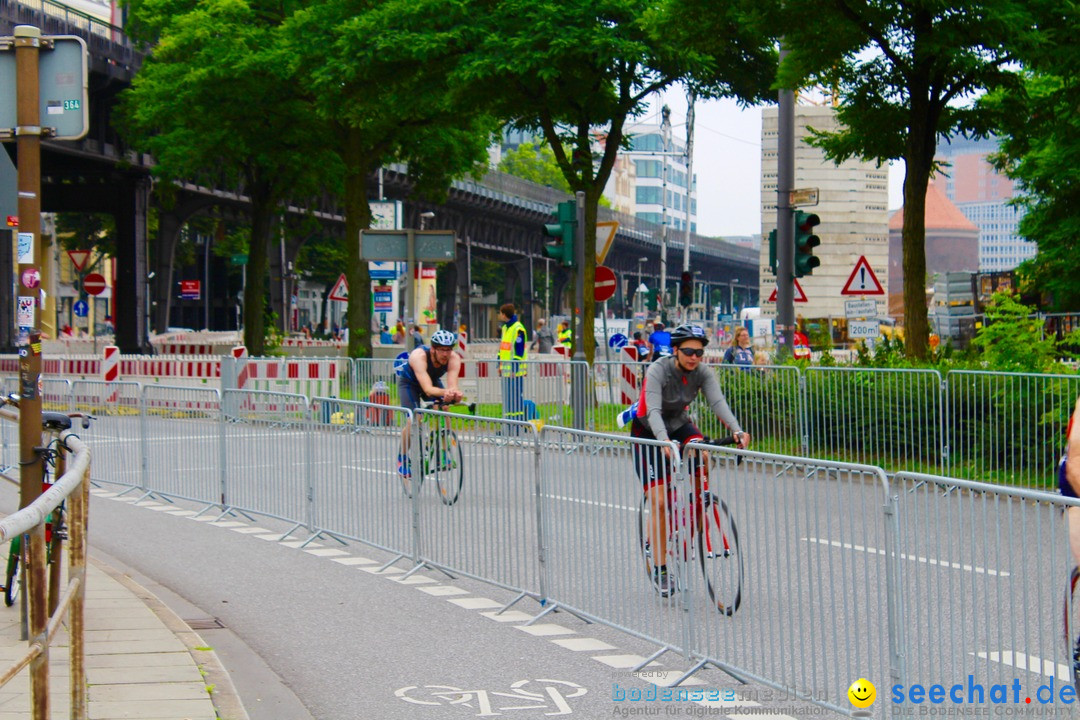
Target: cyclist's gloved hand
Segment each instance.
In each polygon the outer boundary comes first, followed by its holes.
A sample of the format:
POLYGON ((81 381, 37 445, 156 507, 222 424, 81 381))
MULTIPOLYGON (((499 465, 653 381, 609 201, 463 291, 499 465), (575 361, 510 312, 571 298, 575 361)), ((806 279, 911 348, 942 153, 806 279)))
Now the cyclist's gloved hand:
POLYGON ((745 432, 743 432, 736 434, 739 449, 746 449, 750 443, 751 438, 749 434, 745 432))

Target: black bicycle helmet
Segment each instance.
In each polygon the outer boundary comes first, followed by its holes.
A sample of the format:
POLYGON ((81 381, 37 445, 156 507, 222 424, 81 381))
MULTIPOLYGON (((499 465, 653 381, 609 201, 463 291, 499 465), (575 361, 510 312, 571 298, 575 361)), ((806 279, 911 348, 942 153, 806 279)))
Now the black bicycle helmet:
POLYGON ((682 343, 691 339, 700 341, 704 347, 709 344, 709 339, 705 330, 700 326, 685 324, 679 326, 671 332, 671 343, 673 347, 677 347, 682 343))

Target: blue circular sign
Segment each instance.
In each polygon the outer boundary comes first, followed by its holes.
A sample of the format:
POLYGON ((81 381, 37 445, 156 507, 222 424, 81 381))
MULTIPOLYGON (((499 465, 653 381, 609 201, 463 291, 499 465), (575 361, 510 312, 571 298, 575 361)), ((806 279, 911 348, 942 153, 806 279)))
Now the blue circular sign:
POLYGON ((619 349, 626 346, 628 343, 628 339, 626 335, 619 333, 615 333, 608 340, 609 347, 613 349, 619 349))
POLYGON ((407 351, 403 351, 396 356, 393 363, 394 373, 399 376, 403 376, 408 363, 408 357, 409 353, 407 351))
POLYGON ((88 314, 88 303, 84 301, 80 300, 74 303, 73 310, 74 314, 78 317, 86 317, 88 314))

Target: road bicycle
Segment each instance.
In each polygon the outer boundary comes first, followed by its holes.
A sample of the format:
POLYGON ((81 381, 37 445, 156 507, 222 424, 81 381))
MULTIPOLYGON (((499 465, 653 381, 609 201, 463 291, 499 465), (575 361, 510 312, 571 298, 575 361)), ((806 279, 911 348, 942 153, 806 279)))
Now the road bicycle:
MULTIPOLYGON (((647 576, 657 592, 665 598, 684 586, 678 576, 679 569, 699 565, 710 602, 721 613, 730 616, 740 607, 743 564, 736 524, 726 503, 709 489, 709 478, 715 464, 707 451, 687 445, 683 449, 689 459, 696 489, 690 499, 679 493, 674 482, 667 482, 667 556, 664 560, 671 583, 664 589, 650 540, 651 530, 656 523, 647 491, 642 493, 638 527, 639 543, 647 576)), ((703 439, 698 445, 727 445, 738 444, 735 437, 716 440, 703 439)), ((642 451, 660 453, 660 447, 641 447, 642 451)))
MULTIPOLYGON (((80 418, 83 429, 88 429, 93 416, 77 412, 69 413, 42 411, 43 435, 49 439, 40 447, 35 449, 42 461, 42 494, 52 486, 56 462, 62 442, 59 434, 72 428, 72 419, 80 418)), ((11 607, 16 602, 21 586, 19 575, 20 565, 25 562, 23 556, 24 536, 16 536, 10 542, 5 572, 3 591, 5 605, 11 607)), ((67 538, 64 503, 62 502, 46 519, 45 530, 46 552, 46 564, 50 565, 61 557, 63 540, 67 538)), ((17 395, 8 395, 2 403, 18 407, 19 399, 17 395)))
MULTIPOLYGON (((421 489, 426 476, 433 476, 441 501, 448 506, 454 505, 459 498, 463 482, 463 456, 458 436, 451 426, 449 414, 433 414, 419 413, 415 416, 417 426, 414 432, 419 444, 420 467, 418 473, 417 489, 421 489)), ((419 404, 420 410, 445 409, 449 404, 437 401, 424 401, 419 404)), ((400 475, 406 497, 412 498, 412 485, 411 478, 400 475)), ((475 414, 475 403, 467 405, 470 413, 475 414)))

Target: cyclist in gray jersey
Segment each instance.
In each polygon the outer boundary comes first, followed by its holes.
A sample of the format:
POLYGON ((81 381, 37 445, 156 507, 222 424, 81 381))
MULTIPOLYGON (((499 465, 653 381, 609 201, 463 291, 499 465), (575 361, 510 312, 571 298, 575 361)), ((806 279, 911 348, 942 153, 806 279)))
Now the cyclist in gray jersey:
MULTIPOLYGON (((751 440, 749 434, 743 431, 726 400, 713 371, 701 365, 708 336, 700 326, 682 325, 671 333, 675 354, 653 362, 646 372, 631 429, 631 436, 677 442, 682 446, 703 439, 701 432, 692 422, 686 408, 703 391, 713 413, 733 434, 740 448, 746 448, 751 440)), ((667 482, 671 472, 672 450, 670 446, 662 446, 662 457, 655 447, 634 444, 635 468, 649 498, 652 516, 657 521, 649 528, 650 542, 657 558, 665 558, 667 551, 667 482)), ((673 589, 665 567, 657 566, 656 571, 661 594, 667 596, 673 589)), ((695 493, 700 492, 699 481, 695 476, 695 493)))

